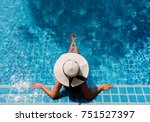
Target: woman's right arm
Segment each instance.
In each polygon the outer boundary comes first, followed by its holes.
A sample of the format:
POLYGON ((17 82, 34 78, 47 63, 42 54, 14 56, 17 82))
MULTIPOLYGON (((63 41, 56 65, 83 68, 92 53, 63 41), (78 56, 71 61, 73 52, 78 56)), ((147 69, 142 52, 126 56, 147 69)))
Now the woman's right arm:
POLYGON ((31 85, 35 88, 38 88, 42 89, 45 93, 53 99, 55 99, 57 97, 62 86, 62 84, 57 81, 56 82, 56 83, 54 87, 53 86, 53 90, 50 90, 42 84, 40 83, 35 83, 31 85))

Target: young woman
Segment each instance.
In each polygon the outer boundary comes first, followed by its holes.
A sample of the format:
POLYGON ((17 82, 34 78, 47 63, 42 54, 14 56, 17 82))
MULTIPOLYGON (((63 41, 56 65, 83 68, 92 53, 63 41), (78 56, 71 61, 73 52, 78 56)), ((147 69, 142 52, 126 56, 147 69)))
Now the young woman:
POLYGON ((71 42, 70 47, 68 53, 62 54, 56 62, 54 68, 54 74, 56 79, 56 83, 52 90, 50 90, 42 84, 40 83, 34 83, 33 86, 34 88, 38 88, 42 89, 45 93, 53 99, 55 99, 58 95, 63 84, 63 86, 64 86, 71 91, 79 90, 80 91, 84 94, 85 98, 90 99, 94 98, 98 94, 102 91, 105 90, 109 90, 113 86, 109 84, 103 84, 97 88, 93 91, 90 91, 86 83, 87 77, 89 72, 89 68, 88 63, 84 57, 79 54, 78 46, 77 45, 75 41, 75 35, 73 34, 70 35, 71 39, 71 42))

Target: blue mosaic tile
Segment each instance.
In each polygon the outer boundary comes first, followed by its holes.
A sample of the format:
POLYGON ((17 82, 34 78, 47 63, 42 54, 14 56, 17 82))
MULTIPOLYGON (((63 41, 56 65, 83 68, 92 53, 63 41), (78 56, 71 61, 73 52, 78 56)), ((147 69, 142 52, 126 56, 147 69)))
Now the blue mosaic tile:
POLYGON ((124 87, 120 87, 119 89, 119 93, 122 94, 126 94, 126 89, 124 87))
POLYGON ((146 101, 150 103, 150 95, 146 95, 145 98, 146 96, 146 101))
POLYGON ((127 96, 125 95, 120 95, 121 102, 128 102, 127 96))
POLYGON ((128 94, 134 94, 134 88, 132 87, 127 87, 127 90, 128 94))
POLYGON ((129 95, 129 101, 132 102, 137 102, 136 97, 135 95, 129 95))
POLYGON ((35 89, 34 88, 30 88, 27 90, 27 94, 33 94, 35 89))
POLYGON ((42 101, 42 95, 36 95, 38 96, 34 96, 34 102, 39 103, 43 102, 42 101))
POLYGON ((135 90, 136 94, 143 94, 142 89, 141 87, 135 87, 135 90))
POLYGON ((8 103, 15 103, 15 95, 12 95, 8 97, 8 103))
POLYGON ((26 103, 26 96, 18 95, 12 95, 8 97, 8 103, 14 103, 12 104, 20 103, 18 104, 22 103, 26 103))
POLYGON ((95 99, 95 102, 102 102, 102 95, 98 95, 95 99))
POLYGON ((138 102, 145 102, 144 96, 142 95, 137 95, 138 102))
POLYGON ((145 86, 143 89, 145 94, 150 94, 150 88, 149 87, 145 88, 145 86))
POLYGON ((118 88, 117 87, 113 87, 110 91, 111 91, 111 94, 118 94, 118 88))
POLYGON ((26 103, 33 103, 34 99, 34 95, 30 94, 32 95, 27 95, 26 99, 26 103))
POLYGON ((14 99, 15 103, 20 103, 18 104, 25 103, 26 103, 26 96, 22 95, 20 95, 16 97, 15 95, 14 99))
POLYGON ((110 91, 108 90, 104 90, 100 93, 105 94, 110 94, 110 91))
POLYGON ((64 102, 62 103, 67 102, 68 102, 68 97, 66 96, 67 97, 62 97, 60 100, 60 102, 64 102))
POLYGON ((110 97, 109 95, 104 95, 103 94, 104 102, 111 102, 110 97))
POLYGON ((49 96, 45 95, 43 99, 43 102, 47 102, 45 103, 49 102, 50 104, 50 100, 51 98, 49 96))
POLYGON ((117 95, 112 95, 112 102, 121 102, 119 100, 119 96, 117 95))
POLYGON ((10 88, 0 88, 0 94, 9 94, 10 92, 10 88))
POLYGON ((27 93, 27 89, 25 88, 23 88, 19 90, 18 93, 19 94, 26 94, 27 93))
POLYGON ((2 97, 1 95, 0 100, 0 105, 2 102, 2 104, 7 102, 7 100, 6 96, 4 96, 2 97))
POLYGON ((43 90, 39 89, 30 88, 26 90, 28 91, 25 93, 29 94, 33 94, 37 93, 38 94, 42 94, 43 92, 43 90))
MULTIPOLYGON (((60 99, 54 99, 54 100, 50 98, 50 102, 53 103, 62 103, 60 101, 62 100, 60 99)), ((67 101, 66 102, 67 104, 67 101)))
POLYGON ((14 88, 11 88, 10 92, 11 90, 11 94, 18 94, 19 90, 18 92, 18 89, 14 88))

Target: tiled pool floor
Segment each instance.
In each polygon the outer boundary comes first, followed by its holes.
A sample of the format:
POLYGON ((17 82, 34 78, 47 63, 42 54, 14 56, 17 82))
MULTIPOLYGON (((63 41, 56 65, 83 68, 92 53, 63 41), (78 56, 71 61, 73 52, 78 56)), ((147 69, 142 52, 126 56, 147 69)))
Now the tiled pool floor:
MULTIPOLYGON (((91 100, 86 100, 83 96, 74 94, 75 95, 67 93, 63 88, 58 98, 55 100, 53 100, 48 96, 41 90, 39 89, 25 88, 15 89, 15 87, 7 85, 3 86, 1 84, 0 89, 0 104, 150 104, 150 86, 148 85, 116 85, 110 90, 106 90, 99 94, 95 99, 91 100)), ((50 85, 52 86, 46 86, 51 89, 54 86, 50 85)))

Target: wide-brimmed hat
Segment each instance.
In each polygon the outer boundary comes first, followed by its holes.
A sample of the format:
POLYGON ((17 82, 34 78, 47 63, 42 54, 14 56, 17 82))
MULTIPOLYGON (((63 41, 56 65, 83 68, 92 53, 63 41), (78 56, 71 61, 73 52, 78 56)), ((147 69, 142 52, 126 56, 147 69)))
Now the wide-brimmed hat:
POLYGON ((87 78, 89 71, 89 67, 88 63, 84 57, 79 54, 73 53, 67 53, 63 54, 59 57, 54 66, 54 74, 58 82, 59 82, 65 86, 72 87, 76 87, 76 86, 80 85, 87 80, 87 78))

